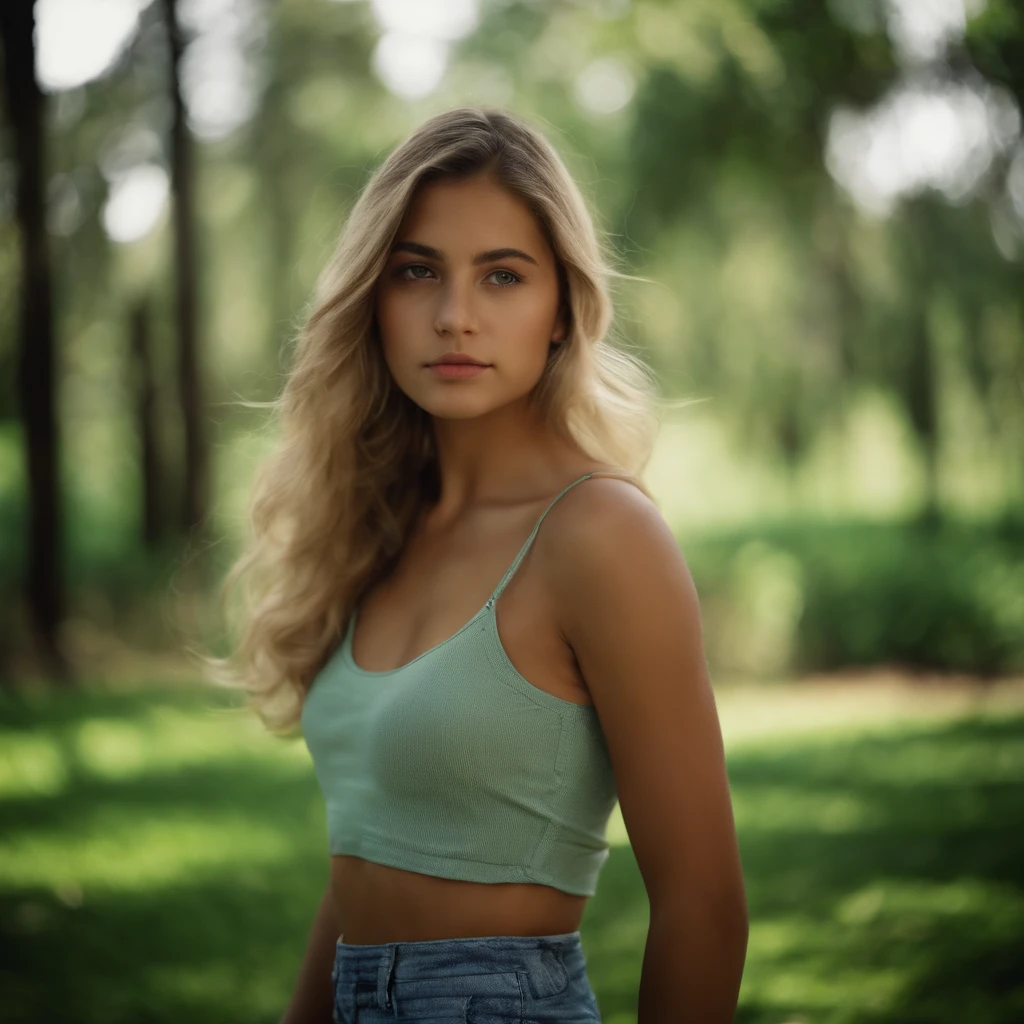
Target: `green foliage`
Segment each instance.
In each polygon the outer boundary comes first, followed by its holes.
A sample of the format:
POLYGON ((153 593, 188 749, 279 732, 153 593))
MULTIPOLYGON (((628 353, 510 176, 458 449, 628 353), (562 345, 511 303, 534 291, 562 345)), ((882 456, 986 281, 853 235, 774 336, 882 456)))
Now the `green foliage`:
POLYGON ((685 540, 683 546, 704 605, 709 659, 716 669, 770 677, 791 672, 827 671, 845 666, 894 663, 925 669, 991 675, 1024 671, 1024 521, 1008 518, 988 524, 945 523, 789 522, 685 540))
MULTIPOLYGON (((111 693, 96 689, 71 694, 0 697, 0 962, 3 1020, 9 1024, 71 1019, 81 1024, 191 1021, 195 1024, 276 1023, 291 991, 327 873, 324 810, 302 739, 276 740, 218 694, 190 690, 111 693)), ((794 729, 764 720, 732 738, 745 709, 724 690, 719 696, 752 927, 737 1022, 753 1024, 806 1020, 822 1024, 1014 1024, 1024 1013, 1024 992, 1018 968, 1024 954, 1024 833, 1016 825, 1024 792, 1024 714, 1018 711, 931 718, 922 704, 910 720, 865 725, 854 716, 828 724, 828 687, 800 694, 802 723, 794 729)), ((633 1024, 648 916, 644 887, 626 837, 609 828, 612 853, 581 926, 591 978, 607 1024, 633 1024)))

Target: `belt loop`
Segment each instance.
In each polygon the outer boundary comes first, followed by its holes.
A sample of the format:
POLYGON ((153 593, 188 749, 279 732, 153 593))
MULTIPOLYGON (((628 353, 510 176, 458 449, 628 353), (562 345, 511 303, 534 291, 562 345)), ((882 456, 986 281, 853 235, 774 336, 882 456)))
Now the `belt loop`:
POLYGON ((387 1009, 392 1009, 392 1001, 391 997, 396 951, 396 943, 388 943, 384 954, 385 963, 380 966, 378 973, 378 984, 377 993, 378 1005, 387 1009))

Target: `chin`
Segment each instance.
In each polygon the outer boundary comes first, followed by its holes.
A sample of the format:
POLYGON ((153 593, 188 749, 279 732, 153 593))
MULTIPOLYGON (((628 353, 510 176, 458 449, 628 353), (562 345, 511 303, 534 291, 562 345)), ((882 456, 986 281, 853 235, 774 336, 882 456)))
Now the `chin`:
POLYGON ((466 420, 475 419, 488 414, 501 407, 505 402, 485 399, 483 396, 455 395, 444 397, 433 395, 416 402, 424 411, 437 418, 449 420, 466 420))
POLYGON ((527 388, 521 393, 495 393, 495 390, 475 389, 470 382, 450 383, 408 396, 431 416, 448 420, 471 420, 492 414, 510 405, 520 403, 526 399, 531 389, 527 388))

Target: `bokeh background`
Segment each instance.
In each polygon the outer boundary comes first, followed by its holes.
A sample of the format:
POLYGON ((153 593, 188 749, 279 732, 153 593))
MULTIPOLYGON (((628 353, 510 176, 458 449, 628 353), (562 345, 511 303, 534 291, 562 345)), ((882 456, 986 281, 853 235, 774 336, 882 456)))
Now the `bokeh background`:
MULTIPOLYGON (((539 122, 573 171, 623 268, 647 279, 616 284, 616 340, 645 356, 672 400, 647 480, 678 537, 701 594, 706 642, 726 743, 752 919, 738 1021, 744 1024, 1007 1023, 1024 1021, 1024 10, 1013 0, 7 0, 0 8, 4 80, 0 178, 0 1020, 276 1022, 289 996, 327 869, 324 811, 302 738, 274 739, 224 694, 201 684, 188 646, 226 647, 215 587, 245 535, 247 486, 275 431, 261 403, 277 395, 314 280, 359 189, 385 154, 427 115, 456 104, 508 106, 539 122)), ((592 979, 607 1024, 633 1023, 649 908, 620 816, 609 827, 614 850, 581 926, 592 979)))

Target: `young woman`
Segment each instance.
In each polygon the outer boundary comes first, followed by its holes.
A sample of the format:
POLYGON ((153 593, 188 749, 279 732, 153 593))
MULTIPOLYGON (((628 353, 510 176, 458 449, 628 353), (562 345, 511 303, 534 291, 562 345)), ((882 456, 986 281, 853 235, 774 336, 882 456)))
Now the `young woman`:
POLYGON ((650 923, 638 999, 640 1024, 722 1024, 733 1019, 746 947, 746 906, 719 725, 703 653, 697 595, 678 545, 638 475, 648 459, 657 425, 654 380, 634 357, 608 344, 610 268, 581 195, 551 144, 535 129, 508 111, 455 108, 430 119, 384 160, 355 203, 299 339, 280 405, 281 441, 258 475, 252 505, 253 545, 232 569, 226 585, 247 578, 248 610, 235 673, 219 662, 218 677, 248 690, 251 704, 274 731, 301 726, 326 803, 330 870, 293 996, 282 1020, 288 1024, 411 1022, 598 1022, 600 1017, 580 941, 580 920, 609 851, 604 826, 618 801, 649 899, 650 923))

